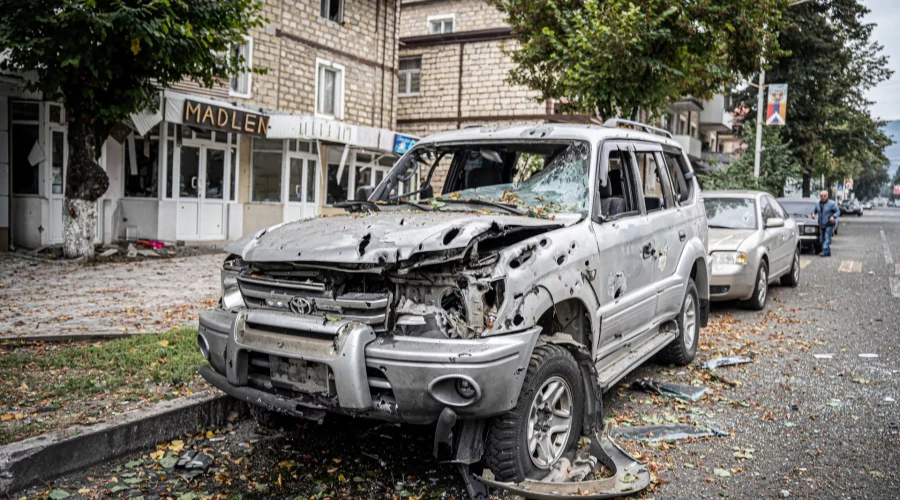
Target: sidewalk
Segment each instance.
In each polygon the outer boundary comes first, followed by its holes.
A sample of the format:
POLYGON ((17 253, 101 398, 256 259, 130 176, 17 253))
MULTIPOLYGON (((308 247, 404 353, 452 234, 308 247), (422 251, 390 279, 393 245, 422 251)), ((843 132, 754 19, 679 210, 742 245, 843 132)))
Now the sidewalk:
POLYGON ((220 268, 225 254, 212 254, 180 258, 147 260, 122 263, 104 263, 89 265, 67 262, 30 260, 17 255, 0 253, 0 337, 124 333, 150 333, 164 331, 181 326, 195 326, 200 311, 214 307, 219 291, 220 268))

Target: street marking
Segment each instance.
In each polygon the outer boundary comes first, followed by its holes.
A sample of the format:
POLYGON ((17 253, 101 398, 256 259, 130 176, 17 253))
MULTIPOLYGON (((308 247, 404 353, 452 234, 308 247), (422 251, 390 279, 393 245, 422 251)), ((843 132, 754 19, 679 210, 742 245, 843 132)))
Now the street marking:
POLYGON ((842 261, 839 268, 839 272, 855 272, 857 273, 862 271, 862 263, 855 261, 842 261))
POLYGON ((893 264, 893 259, 888 244, 885 233, 882 228, 880 233, 884 255, 885 260, 888 265, 893 264))
MULTIPOLYGON (((805 269, 811 262, 810 258, 805 257, 800 259, 800 265, 801 269, 805 269)), ((900 267, 898 267, 898 274, 900 274, 900 267)))
POLYGON ((900 299, 900 278, 892 277, 890 279, 890 286, 893 297, 900 299))

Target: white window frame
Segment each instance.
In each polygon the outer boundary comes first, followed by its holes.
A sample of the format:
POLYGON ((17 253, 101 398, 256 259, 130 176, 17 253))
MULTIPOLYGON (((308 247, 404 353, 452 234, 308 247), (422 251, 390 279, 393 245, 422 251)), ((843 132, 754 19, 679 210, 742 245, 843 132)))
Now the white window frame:
POLYGON ((456 32, 456 28, 455 13, 453 14, 447 14, 428 16, 427 18, 426 25, 427 33, 432 35, 439 34, 444 34, 456 32), (441 29, 440 32, 435 33, 432 29, 432 24, 440 22, 441 29), (452 21, 452 27, 451 31, 444 31, 445 26, 444 21, 452 21))
POLYGON ((344 116, 344 104, 345 100, 344 96, 345 86, 345 66, 324 59, 318 58, 316 60, 315 87, 315 100, 314 104, 315 112, 315 116, 321 118, 342 120, 344 116), (335 86, 335 94, 334 113, 333 115, 321 112, 319 109, 320 99, 320 76, 323 68, 328 68, 336 72, 338 80, 335 86))
POLYGON ((319 0, 319 13, 318 17, 323 20, 338 24, 343 24, 343 16, 344 12, 345 0, 339 0, 339 4, 338 21, 334 21, 330 19, 330 16, 322 16, 322 10, 323 2, 327 2, 330 0, 319 0))
MULTIPOLYGON (((256 139, 251 139, 250 150, 249 191, 248 198, 248 202, 252 204, 267 205, 279 205, 285 202, 284 196, 285 190, 284 182, 285 176, 285 159, 288 154, 288 140, 282 140, 281 163, 281 183, 279 195, 280 199, 277 201, 258 201, 254 200, 253 192, 254 184, 254 167, 255 169, 254 153, 256 149, 253 142, 256 139)), ((260 150, 258 151, 269 153, 278 153, 273 149, 271 150, 260 150)))
POLYGON ((406 59, 419 59, 419 70, 398 70, 400 89, 398 92, 398 97, 410 97, 419 96, 421 92, 422 61, 423 57, 422 55, 416 56, 402 57, 401 60, 406 59), (408 90, 411 83, 411 75, 418 72, 419 76, 419 90, 414 92, 408 90))
MULTIPOLYGON (((252 71, 248 71, 234 76, 229 81, 229 97, 250 98, 252 94, 252 71), (239 84, 246 82, 246 92, 235 91, 232 87, 232 82, 236 79, 238 79, 239 84)), ((253 38, 245 35, 244 38, 245 42, 242 46, 246 46, 245 63, 249 69, 253 67, 253 38)))

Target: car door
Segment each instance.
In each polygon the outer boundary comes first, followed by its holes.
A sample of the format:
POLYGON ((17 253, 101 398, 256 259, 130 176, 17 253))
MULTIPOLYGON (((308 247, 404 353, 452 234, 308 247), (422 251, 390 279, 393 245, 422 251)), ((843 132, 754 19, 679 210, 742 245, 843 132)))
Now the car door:
POLYGON ((639 193, 638 176, 628 142, 606 140, 601 146, 594 207, 592 207, 592 230, 597 246, 597 253, 590 259, 589 266, 599 271, 592 284, 600 305, 598 313, 601 325, 595 356, 597 361, 613 353, 631 338, 643 332, 649 327, 656 310, 657 296, 654 284, 654 261, 651 254, 653 235, 639 193))
POLYGON ((771 204, 769 196, 764 195, 759 197, 762 227, 764 232, 763 243, 769 263, 769 272, 768 270, 769 281, 783 271, 784 264, 783 249, 783 228, 774 228, 768 227, 767 223, 768 219, 778 217, 771 204))
POLYGON ((681 296, 683 292, 683 282, 674 274, 688 237, 684 216, 676 203, 661 145, 654 143, 637 143, 633 152, 641 181, 642 194, 652 233, 654 284, 658 295, 657 308, 652 323, 657 324, 674 316, 676 310, 680 305, 681 296))
POLYGON ((793 263, 794 251, 797 245, 797 240, 798 234, 795 220, 789 218, 787 214, 776 200, 772 196, 766 195, 765 197, 774 217, 780 218, 784 220, 784 226, 778 229, 776 233, 780 236, 780 241, 778 244, 778 257, 781 264, 778 270, 779 274, 788 273, 793 263))

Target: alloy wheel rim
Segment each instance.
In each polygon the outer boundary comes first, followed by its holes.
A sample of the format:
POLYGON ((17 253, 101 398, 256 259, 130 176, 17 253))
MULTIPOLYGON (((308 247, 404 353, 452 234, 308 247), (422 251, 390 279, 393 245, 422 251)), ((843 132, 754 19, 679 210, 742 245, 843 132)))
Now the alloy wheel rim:
POLYGON ((573 398, 571 390, 567 382, 559 376, 553 376, 544 382, 536 393, 529 411, 526 436, 529 454, 535 467, 542 469, 547 469, 555 463, 563 454, 571 432, 572 422, 573 398))
POLYGON ((685 347, 688 351, 692 348, 695 339, 696 323, 696 308, 693 295, 689 294, 686 299, 683 315, 682 326, 683 324, 684 330, 683 338, 685 347))
POLYGON ((760 277, 757 285, 758 289, 758 300, 760 304, 763 304, 765 301, 767 290, 767 274, 764 268, 760 270, 760 277))
POLYGON ((800 261, 799 252, 795 252, 794 271, 794 277, 795 283, 799 282, 800 270, 800 261))

